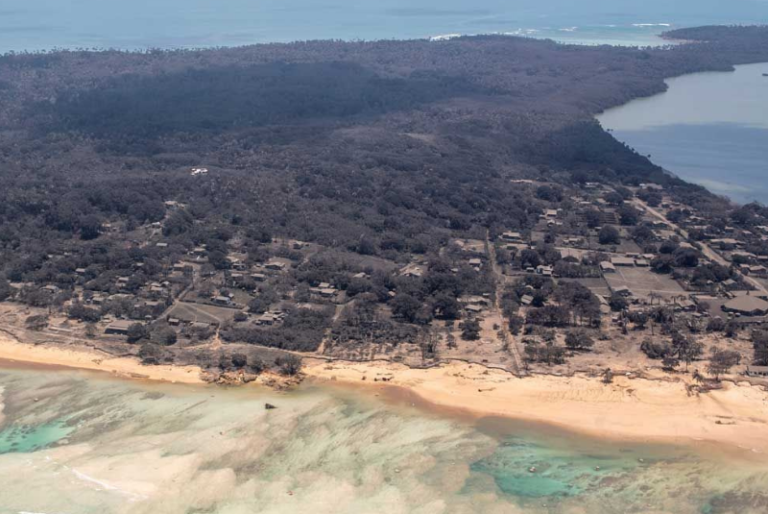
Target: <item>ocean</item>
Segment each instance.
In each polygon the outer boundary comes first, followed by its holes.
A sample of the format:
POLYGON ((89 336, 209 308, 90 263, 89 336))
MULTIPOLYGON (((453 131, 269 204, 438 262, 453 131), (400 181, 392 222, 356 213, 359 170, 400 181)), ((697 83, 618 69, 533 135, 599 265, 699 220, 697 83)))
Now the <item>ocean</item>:
POLYGON ((668 513, 765 513, 768 503, 765 487, 768 470, 763 462, 712 451, 708 447, 614 442, 594 439, 543 426, 492 418, 478 420, 412 406, 403 396, 392 394, 378 398, 343 389, 308 385, 288 394, 260 389, 150 384, 117 380, 104 375, 73 371, 0 368, 0 513, 132 514, 137 513, 187 514, 293 513, 338 514, 561 513, 565 514, 668 513), (265 403, 278 408, 266 411, 265 403))
POLYGON ((740 66, 734 72, 693 74, 668 80, 668 91, 650 98, 637 100, 608 111, 597 117, 604 127, 611 130, 616 138, 628 144, 642 154, 650 156, 652 161, 684 179, 704 186, 717 194, 726 196, 738 203, 760 202, 768 205, 768 81, 768 63, 740 66))
POLYGON ((137 0, 120 2, 99 0, 0 0, 0 52, 68 48, 119 48, 123 49, 212 47, 317 39, 386 39, 424 38, 457 34, 502 33, 547 38, 577 43, 649 45, 663 43, 656 35, 670 28, 710 24, 768 23, 768 3, 761 0, 645 0, 641 2, 626 0, 473 0, 279 0, 137 0))

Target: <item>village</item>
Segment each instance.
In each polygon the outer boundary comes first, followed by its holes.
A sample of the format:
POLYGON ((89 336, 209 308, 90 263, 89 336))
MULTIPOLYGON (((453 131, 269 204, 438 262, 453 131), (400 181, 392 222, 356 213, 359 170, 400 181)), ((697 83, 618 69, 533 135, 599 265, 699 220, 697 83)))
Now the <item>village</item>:
MULTIPOLYGON (((253 355, 252 362, 282 354, 356 361, 384 359, 420 367, 448 360, 459 360, 507 370, 522 376, 532 373, 572 374, 578 370, 608 376, 613 373, 641 373, 652 368, 714 376, 736 374, 756 378, 768 376, 768 272, 768 223, 748 226, 724 225, 674 200, 657 184, 643 184, 630 188, 587 182, 571 189, 545 182, 514 180, 514 185, 544 205, 533 226, 474 229, 471 235, 447 237, 437 255, 392 253, 390 258, 363 251, 353 252, 293 239, 233 232, 197 244, 175 237, 175 225, 186 220, 188 205, 167 200, 165 220, 133 228, 107 222, 103 235, 124 241, 118 262, 98 262, 75 268, 82 256, 67 252, 46 257, 59 271, 49 283, 10 282, 10 291, 0 308, 3 330, 31 332, 60 341, 83 340, 121 353, 138 355, 146 363, 177 362, 181 355, 206 367, 232 367, 231 355, 253 355)), ((209 170, 195 167, 190 176, 206 175, 209 170)))

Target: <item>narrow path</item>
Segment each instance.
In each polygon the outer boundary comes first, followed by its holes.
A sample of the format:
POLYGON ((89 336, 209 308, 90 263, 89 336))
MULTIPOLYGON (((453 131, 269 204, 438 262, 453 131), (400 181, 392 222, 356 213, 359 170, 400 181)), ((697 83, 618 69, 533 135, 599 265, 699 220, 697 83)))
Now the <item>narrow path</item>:
POLYGON ((523 364, 523 360, 519 350, 517 338, 510 332, 508 322, 505 318, 501 306, 501 301, 507 277, 503 274, 497 262, 495 248, 490 240, 488 231, 486 231, 485 243, 486 247, 486 253, 490 261, 491 269, 496 280, 496 288, 493 307, 497 312, 499 317, 502 321, 500 331, 503 333, 502 338, 507 344, 508 351, 513 363, 513 373, 518 376, 526 376, 527 373, 523 364))

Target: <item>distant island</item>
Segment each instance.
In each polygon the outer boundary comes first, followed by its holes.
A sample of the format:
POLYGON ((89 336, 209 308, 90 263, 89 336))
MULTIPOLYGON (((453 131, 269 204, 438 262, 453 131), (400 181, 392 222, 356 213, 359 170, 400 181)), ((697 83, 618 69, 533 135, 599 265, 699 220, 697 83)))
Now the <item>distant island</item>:
POLYGON ((201 368, 209 381, 249 381, 271 369, 287 376, 301 375, 302 360, 373 362, 422 367, 458 360, 522 375, 587 371, 609 383, 616 373, 688 372, 697 390, 717 389, 721 375, 768 375, 768 332, 761 329, 768 313, 768 209, 759 205, 738 206, 669 174, 604 131, 593 117, 608 108, 664 91, 666 77, 768 61, 768 27, 703 27, 669 32, 664 37, 692 43, 659 48, 588 47, 515 37, 463 37, 442 41, 312 42, 194 51, 102 52, 70 51, 6 55, 0 58, 0 314, 7 341, 38 342, 53 349, 87 346, 116 358, 135 357, 146 365, 171 364, 201 368))

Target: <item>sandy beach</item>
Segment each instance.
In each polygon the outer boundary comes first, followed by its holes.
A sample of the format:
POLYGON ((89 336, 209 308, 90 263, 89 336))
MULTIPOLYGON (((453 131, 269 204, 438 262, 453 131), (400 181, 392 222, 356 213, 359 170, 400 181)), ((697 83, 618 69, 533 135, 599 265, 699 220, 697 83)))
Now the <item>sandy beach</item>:
POLYGON ((723 389, 696 396, 688 396, 685 379, 655 377, 648 379, 617 376, 612 384, 603 384, 601 379, 577 375, 572 377, 538 376, 519 378, 505 372, 463 363, 453 363, 426 370, 411 369, 401 365, 378 362, 353 364, 331 363, 317 363, 307 367, 306 374, 319 380, 383 390, 392 386, 402 387, 436 406, 461 409, 478 416, 499 416, 541 422, 598 436, 646 441, 668 440, 672 442, 705 441, 719 443, 756 453, 768 453, 768 395, 762 387, 724 382, 723 389))
MULTIPOLYGON (((583 376, 563 377, 541 375, 518 378, 504 371, 489 369, 480 365, 455 362, 428 369, 414 369, 398 364, 381 361, 362 363, 336 362, 308 359, 304 371, 311 380, 357 388, 370 394, 380 394, 396 386, 437 407, 457 409, 474 416, 497 416, 545 423, 598 436, 636 440, 705 441, 719 443, 756 453, 768 453, 768 393, 761 387, 743 383, 724 382, 722 389, 691 397, 686 390, 688 376, 671 377, 663 374, 646 379, 617 376, 612 384, 604 384, 599 378, 583 376)), ((81 369, 106 372, 118 377, 190 384, 202 384, 201 369, 191 366, 145 366, 130 358, 110 358, 82 347, 69 348, 21 343, 9 334, 0 332, 0 361, 81 369)))
POLYGON ((81 347, 69 348, 46 345, 36 345, 21 343, 10 335, 4 332, 0 332, 0 361, 56 366, 106 372, 122 378, 141 379, 170 382, 175 383, 198 384, 204 383, 200 375, 200 368, 193 366, 173 366, 169 365, 155 366, 144 366, 138 360, 130 358, 115 358, 81 347))

